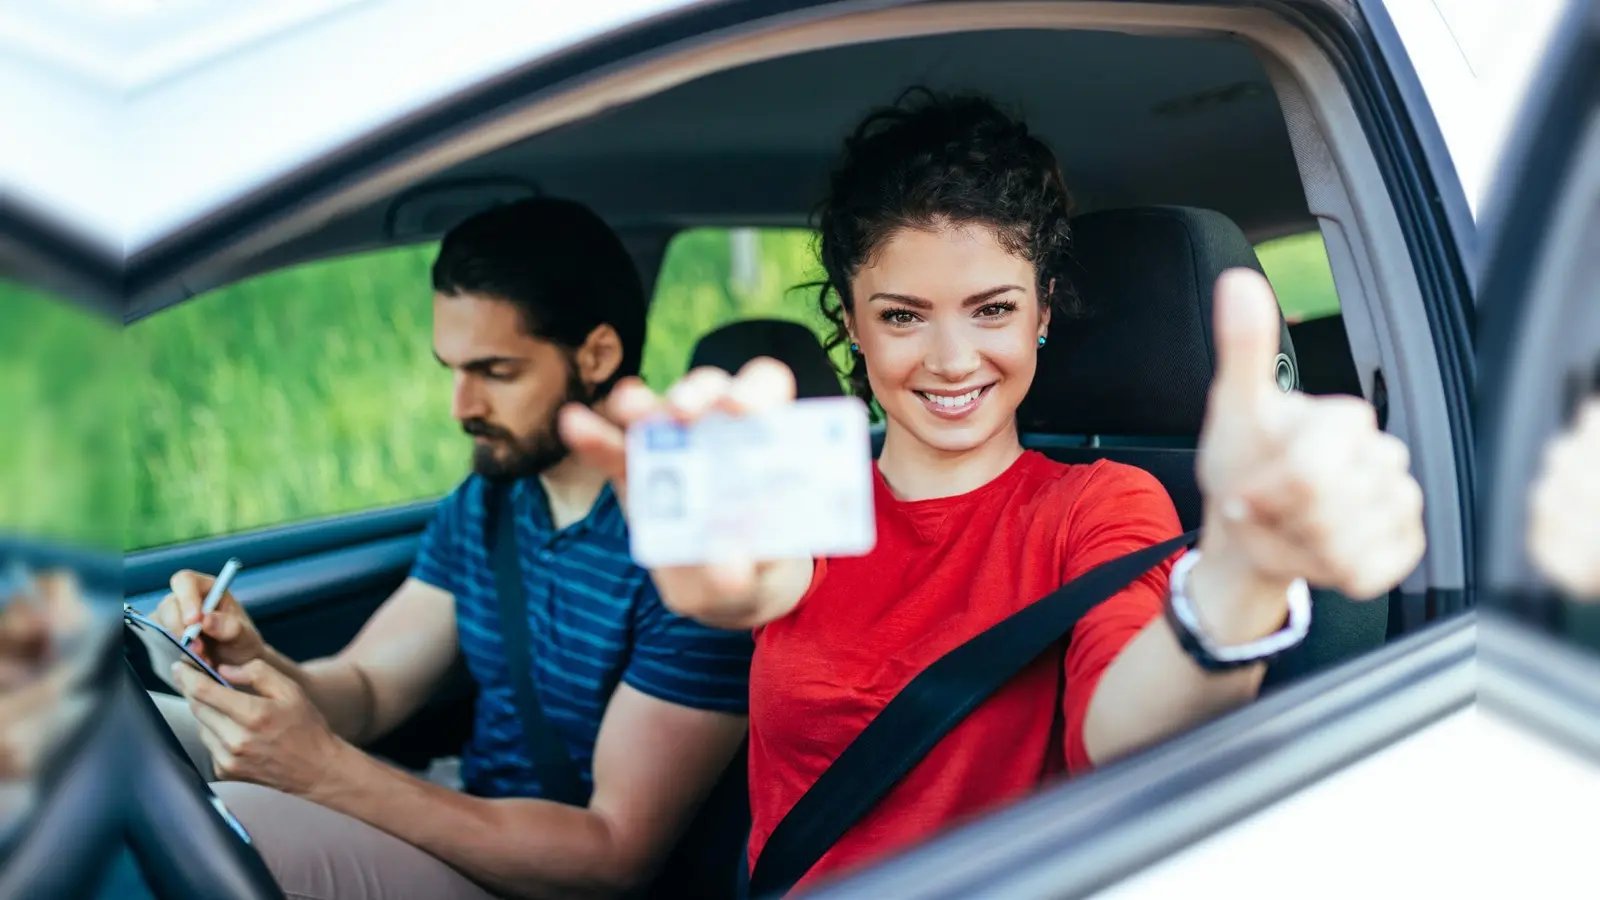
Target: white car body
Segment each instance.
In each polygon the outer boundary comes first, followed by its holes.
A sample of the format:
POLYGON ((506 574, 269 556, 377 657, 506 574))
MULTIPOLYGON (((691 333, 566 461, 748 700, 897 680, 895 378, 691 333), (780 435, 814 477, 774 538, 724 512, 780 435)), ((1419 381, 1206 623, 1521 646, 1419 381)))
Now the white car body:
MULTIPOLYGON (((1588 864, 1600 802, 1600 765, 1476 704, 1439 721, 1102 893, 1117 900, 1190 896, 1344 898, 1361 895, 1427 897, 1582 897, 1594 893, 1588 864), (1364 845, 1364 867, 1330 867, 1318 861, 1325 848, 1354 842, 1364 845)), ((1436 114, 1476 219, 1489 198, 1501 156, 1512 136, 1516 115, 1566 0, 1528 0, 1514 4, 1477 0, 1386 0, 1388 8, 1436 114)))
MULTIPOLYGON (((613 0, 541 4, 538 28, 529 28, 526 0, 232 0, 226 3, 38 0, 0 5, 0 84, 27 84, 28 90, 0 90, 0 117, 12 130, 0 147, 0 193, 8 193, 110 255, 133 256, 185 225, 329 151, 525 62, 547 56, 629 23, 706 0, 613 0), (275 73, 298 72, 301 90, 285 93, 275 73)), ((1475 706, 1456 713, 1126 880, 1105 892, 1112 897, 1347 897, 1381 890, 1381 896, 1582 895, 1593 827, 1524 824, 1569 822, 1572 810, 1600 810, 1600 770, 1475 706), (1329 868, 1317 859, 1323 848, 1349 842, 1370 844, 1367 867, 1329 868)), ((1496 167, 1563 0, 1388 0, 1387 7, 1434 109, 1475 218, 1490 195, 1496 167)))

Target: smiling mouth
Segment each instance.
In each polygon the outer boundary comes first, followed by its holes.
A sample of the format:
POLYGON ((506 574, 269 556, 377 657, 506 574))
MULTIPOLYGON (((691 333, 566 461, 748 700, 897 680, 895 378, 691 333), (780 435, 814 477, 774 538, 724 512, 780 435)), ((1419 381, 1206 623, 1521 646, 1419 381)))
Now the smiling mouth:
POLYGON ((969 413, 978 406, 993 386, 986 385, 958 395, 935 394, 919 391, 913 391, 930 411, 943 417, 960 417, 969 413))

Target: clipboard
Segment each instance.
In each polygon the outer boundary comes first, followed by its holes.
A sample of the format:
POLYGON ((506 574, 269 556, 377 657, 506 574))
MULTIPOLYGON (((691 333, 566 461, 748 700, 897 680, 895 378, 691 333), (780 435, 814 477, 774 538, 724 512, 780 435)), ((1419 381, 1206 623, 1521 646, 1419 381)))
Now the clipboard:
POLYGON ((178 638, 157 623, 125 605, 123 611, 125 629, 139 638, 149 654, 153 673, 176 690, 176 685, 171 682, 170 670, 173 663, 182 660, 196 667, 224 686, 233 689, 237 689, 221 676, 212 666, 181 643, 178 638))

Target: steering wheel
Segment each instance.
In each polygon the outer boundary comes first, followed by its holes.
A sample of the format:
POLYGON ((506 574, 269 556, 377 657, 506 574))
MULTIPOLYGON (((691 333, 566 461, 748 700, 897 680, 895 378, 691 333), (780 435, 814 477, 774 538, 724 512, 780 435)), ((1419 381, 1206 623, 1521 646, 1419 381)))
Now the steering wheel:
POLYGON ((206 779, 191 763, 125 658, 117 684, 118 708, 122 722, 123 756, 138 765, 127 782, 132 799, 125 814, 128 840, 153 891, 162 898, 227 897, 242 900, 284 900, 284 895, 261 856, 251 845, 248 833, 211 789, 206 779))

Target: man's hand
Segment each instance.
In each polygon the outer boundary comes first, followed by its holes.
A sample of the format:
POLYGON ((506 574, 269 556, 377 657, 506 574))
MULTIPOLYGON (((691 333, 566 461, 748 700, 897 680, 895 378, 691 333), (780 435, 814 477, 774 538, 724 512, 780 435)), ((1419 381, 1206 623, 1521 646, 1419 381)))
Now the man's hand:
MULTIPOLYGON (((784 364, 766 357, 747 362, 736 377, 711 367, 697 368, 671 387, 664 398, 659 398, 636 377, 619 382, 608 402, 608 418, 585 406, 572 403, 562 410, 559 425, 562 438, 586 464, 606 473, 620 499, 626 499, 626 458, 624 429, 649 417, 666 414, 688 424, 712 412, 743 416, 778 409, 795 401, 794 375, 784 364)), ((813 559, 771 561, 731 560, 713 565, 673 567, 650 572, 665 605, 675 613, 715 627, 744 630, 786 615, 802 597, 813 575, 813 559)))
POLYGON ((1241 639, 1259 636, 1281 623, 1287 588, 1296 577, 1362 599, 1377 597, 1399 583, 1418 563, 1425 549, 1422 490, 1409 473, 1409 453, 1403 442, 1378 430, 1373 407, 1359 398, 1309 396, 1281 391, 1273 376, 1280 332, 1276 300, 1266 279, 1251 270, 1231 270, 1220 277, 1215 290, 1215 342, 1218 360, 1200 444, 1197 476, 1204 498, 1203 556, 1193 575, 1197 593, 1205 581, 1215 602, 1226 606, 1228 596, 1271 598, 1272 610, 1220 610, 1253 622, 1241 639))
POLYGON ((222 665, 218 673, 241 690, 231 690, 216 682, 192 664, 179 661, 173 665, 173 678, 197 717, 200 736, 211 756, 218 778, 259 783, 300 797, 313 793, 329 775, 329 761, 348 745, 331 731, 326 721, 296 682, 259 659, 240 666, 222 665))
POLYGON ((151 616, 152 620, 174 635, 181 635, 184 629, 197 622, 201 622, 201 634, 190 646, 196 654, 212 665, 243 665, 264 655, 265 645, 254 623, 231 592, 225 594, 214 611, 203 615, 201 611, 205 596, 215 582, 215 576, 184 569, 173 575, 170 581, 171 593, 163 599, 151 616))
POLYGON ((1551 443, 1545 453, 1543 467, 1530 495, 1528 550, 1538 569, 1557 586, 1577 599, 1600 601, 1600 398, 1592 398, 1583 406, 1572 429, 1551 443))

